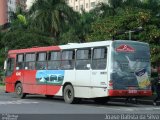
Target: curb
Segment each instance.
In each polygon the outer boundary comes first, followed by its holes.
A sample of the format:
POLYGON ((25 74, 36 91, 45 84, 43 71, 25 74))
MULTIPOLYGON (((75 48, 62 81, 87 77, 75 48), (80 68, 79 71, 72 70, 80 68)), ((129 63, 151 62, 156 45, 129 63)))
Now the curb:
POLYGON ((143 98, 138 98, 137 101, 133 100, 126 102, 126 99, 124 98, 114 98, 110 100, 113 102, 122 102, 127 104, 131 104, 129 103, 134 104, 138 104, 149 105, 153 105, 153 101, 155 97, 156 96, 153 96, 146 98, 147 97, 143 98))

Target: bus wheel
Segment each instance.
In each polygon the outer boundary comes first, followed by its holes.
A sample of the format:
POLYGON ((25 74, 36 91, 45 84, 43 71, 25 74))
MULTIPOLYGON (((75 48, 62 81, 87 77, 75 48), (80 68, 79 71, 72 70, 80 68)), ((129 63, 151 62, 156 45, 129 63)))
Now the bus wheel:
POLYGON ((67 103, 72 104, 76 102, 76 100, 74 96, 74 90, 72 86, 71 85, 67 85, 64 89, 63 98, 64 96, 64 101, 67 103))
POLYGON ((95 103, 100 104, 104 104, 108 102, 109 100, 109 98, 107 97, 104 97, 100 98, 95 98, 94 101, 95 103))
POLYGON ((17 96, 22 99, 25 98, 26 94, 27 93, 23 93, 23 88, 21 83, 19 83, 17 84, 15 90, 16 88, 15 92, 16 91, 17 96))

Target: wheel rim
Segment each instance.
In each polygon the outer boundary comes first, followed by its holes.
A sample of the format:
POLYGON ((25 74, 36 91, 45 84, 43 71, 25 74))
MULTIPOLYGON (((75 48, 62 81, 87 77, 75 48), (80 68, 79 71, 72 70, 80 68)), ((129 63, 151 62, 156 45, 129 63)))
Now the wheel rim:
POLYGON ((17 93, 19 96, 22 92, 22 89, 19 85, 17 88, 17 93))
POLYGON ((67 92, 67 98, 70 99, 72 98, 72 94, 71 90, 67 90, 66 94, 67 92))

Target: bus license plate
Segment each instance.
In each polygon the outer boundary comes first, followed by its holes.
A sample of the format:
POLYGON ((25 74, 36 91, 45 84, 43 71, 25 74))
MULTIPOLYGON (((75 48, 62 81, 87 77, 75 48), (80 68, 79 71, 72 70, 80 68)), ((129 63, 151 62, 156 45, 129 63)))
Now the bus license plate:
POLYGON ((133 93, 137 93, 137 90, 129 90, 128 93, 135 94, 133 93))

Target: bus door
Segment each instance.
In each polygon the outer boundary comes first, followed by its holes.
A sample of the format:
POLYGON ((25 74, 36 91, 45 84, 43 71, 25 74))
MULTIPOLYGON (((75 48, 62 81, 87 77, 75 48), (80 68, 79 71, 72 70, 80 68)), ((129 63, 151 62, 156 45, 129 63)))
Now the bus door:
POLYGON ((7 62, 5 68, 5 80, 6 88, 7 92, 11 92, 14 91, 14 80, 13 82, 14 78, 14 71, 15 61, 15 57, 13 56, 9 56, 7 61, 5 62, 7 62))
POLYGON ((107 80, 108 71, 107 70, 107 47, 96 47, 98 48, 93 48, 92 61, 91 69, 92 68, 91 74, 91 78, 92 92, 91 91, 92 95, 92 96, 101 97, 103 94, 104 92, 104 96, 106 96, 106 92, 107 80), (100 94, 97 94, 98 93, 100 94))
POLYGON ((24 79, 23 84, 24 82, 24 91, 30 93, 45 94, 46 92, 46 83, 42 83, 40 84, 37 82, 36 75, 39 70, 35 70, 37 69, 36 62, 36 54, 34 53, 28 53, 26 54, 25 55, 25 68, 24 79))
POLYGON ((89 95, 89 88, 88 88, 90 85, 90 79, 91 69, 90 71, 91 67, 91 49, 89 48, 86 48, 82 49, 78 49, 76 52, 76 70, 75 75, 76 77, 75 86, 78 93, 78 97, 90 96, 89 95))

